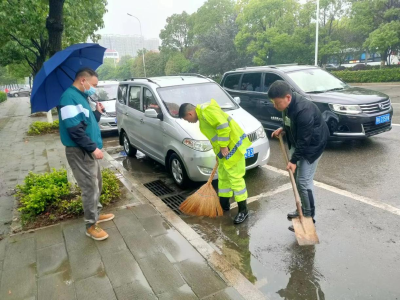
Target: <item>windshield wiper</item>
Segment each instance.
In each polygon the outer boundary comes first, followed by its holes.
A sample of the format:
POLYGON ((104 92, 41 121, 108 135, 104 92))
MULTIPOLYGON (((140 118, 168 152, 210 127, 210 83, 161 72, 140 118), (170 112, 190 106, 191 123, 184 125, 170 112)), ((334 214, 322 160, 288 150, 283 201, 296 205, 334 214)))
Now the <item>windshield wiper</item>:
POLYGON ((337 91, 345 89, 341 87, 342 88, 334 88, 326 90, 325 92, 333 91, 337 91))
POLYGON ((314 94, 323 93, 326 91, 309 91, 305 93, 309 94, 314 94))

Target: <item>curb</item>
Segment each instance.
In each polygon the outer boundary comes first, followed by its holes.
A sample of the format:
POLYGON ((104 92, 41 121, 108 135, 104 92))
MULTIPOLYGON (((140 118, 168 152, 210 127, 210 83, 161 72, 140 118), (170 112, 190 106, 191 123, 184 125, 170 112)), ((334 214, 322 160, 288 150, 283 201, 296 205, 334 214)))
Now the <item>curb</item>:
POLYGON ((108 161, 113 167, 117 169, 122 176, 119 179, 129 191, 135 190, 141 195, 137 195, 143 203, 149 202, 162 216, 165 220, 169 222, 203 257, 214 271, 218 273, 221 278, 225 281, 227 285, 233 287, 244 299, 255 300, 267 299, 265 295, 260 292, 251 282, 226 260, 224 256, 220 254, 215 250, 204 240, 186 223, 177 215, 158 197, 152 193, 139 182, 115 160, 106 152, 104 152, 104 159, 108 161))
POLYGON ((400 86, 400 82, 373 82, 369 83, 347 83, 351 86, 392 86, 390 85, 396 86, 400 86))

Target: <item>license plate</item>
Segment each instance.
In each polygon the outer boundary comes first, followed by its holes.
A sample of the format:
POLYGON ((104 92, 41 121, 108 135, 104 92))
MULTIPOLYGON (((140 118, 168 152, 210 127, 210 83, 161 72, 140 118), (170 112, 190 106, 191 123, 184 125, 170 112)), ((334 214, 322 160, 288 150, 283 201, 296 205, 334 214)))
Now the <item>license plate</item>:
POLYGON ((390 122, 390 114, 385 114, 387 115, 384 115, 376 117, 376 125, 382 124, 383 123, 390 122))
POLYGON ((254 148, 248 148, 245 154, 245 159, 249 158, 254 157, 254 148))

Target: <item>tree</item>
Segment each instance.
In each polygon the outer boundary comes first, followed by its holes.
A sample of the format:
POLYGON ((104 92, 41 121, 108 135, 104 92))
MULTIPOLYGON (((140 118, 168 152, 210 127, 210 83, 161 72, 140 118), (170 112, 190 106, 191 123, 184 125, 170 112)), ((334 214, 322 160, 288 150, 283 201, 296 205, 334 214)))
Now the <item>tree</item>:
POLYGON ((384 65, 390 52, 398 47, 398 38, 400 15, 400 1, 396 0, 352 0, 352 14, 353 27, 366 39, 364 46, 372 52, 379 52, 381 56, 381 65, 384 65))
POLYGON ((174 14, 167 18, 167 25, 161 31, 159 36, 162 41, 162 48, 169 50, 177 50, 183 53, 188 47, 192 45, 193 40, 192 25, 192 21, 189 14, 188 15, 185 11, 181 14, 174 14))
MULTIPOLYGON (((60 6, 50 12, 49 1, 39 0, 9 0, 0 2, 0 17, 2 21, 2 26, 0 26, 0 65, 5 65, 24 62, 30 66, 32 75, 36 75, 49 55, 60 48, 59 40, 59 22, 60 6), (51 37, 52 45, 50 47, 49 39, 51 37)), ((63 29, 62 48, 72 44, 86 41, 89 36, 95 41, 99 37, 93 33, 103 26, 103 16, 106 11, 105 5, 107 4, 106 0, 92 0, 89 6, 87 2, 76 0, 70 0, 64 3, 62 19, 64 23, 63 29)), ((64 2, 62 1, 50 1, 53 2, 64 2)))
POLYGON ((134 63, 134 59, 130 56, 123 56, 119 62, 118 63, 115 72, 114 71, 115 78, 120 80, 127 79, 133 77, 132 74, 132 67, 134 63))
MULTIPOLYGON (((164 70, 165 64, 163 64, 161 54, 157 52, 152 51, 148 51, 145 53, 146 75, 148 77, 160 76, 164 75, 164 70)), ((144 77, 143 63, 142 56, 137 56, 134 61, 132 69, 132 74, 133 72, 134 77, 144 77)))
POLYGON ((296 13, 299 9, 299 3, 295 0, 249 0, 239 3, 239 14, 237 20, 240 30, 235 40, 235 44, 241 52, 250 55, 254 55, 253 62, 257 64, 270 64, 280 61, 285 62, 290 60, 286 52, 291 52, 292 47, 290 37, 294 32, 296 25, 296 13))
POLYGON ((115 63, 113 59, 105 58, 102 65, 97 69, 99 80, 111 80, 116 79, 116 70, 115 63))
POLYGON ((197 11, 192 17, 193 21, 193 34, 197 36, 201 36, 208 33, 209 31, 215 29, 219 25, 223 24, 229 21, 231 17, 235 12, 235 8, 233 0, 207 0, 197 11))
POLYGON ((200 73, 210 75, 220 75, 229 70, 239 67, 251 65, 251 58, 246 55, 240 54, 236 49, 234 42, 235 37, 239 30, 237 25, 235 22, 235 15, 231 15, 223 24, 218 24, 215 29, 199 36, 199 49, 195 56, 194 62, 197 64, 200 73))
POLYGON ((187 60, 183 54, 179 52, 177 52, 171 56, 168 61, 165 68, 165 74, 167 75, 171 75, 188 72, 191 68, 191 64, 189 60, 187 60))

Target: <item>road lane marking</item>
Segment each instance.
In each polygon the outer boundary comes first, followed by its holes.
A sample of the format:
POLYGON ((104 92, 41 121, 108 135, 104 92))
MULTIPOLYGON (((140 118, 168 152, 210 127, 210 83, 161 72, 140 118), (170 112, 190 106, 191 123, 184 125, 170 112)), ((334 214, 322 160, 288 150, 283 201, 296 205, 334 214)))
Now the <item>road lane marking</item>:
POLYGON ((400 124, 393 124, 392 122, 392 126, 400 126, 400 124))
MULTIPOLYGON (((259 195, 254 196, 247 199, 247 204, 249 204, 255 201, 257 201, 261 198, 266 197, 270 197, 282 192, 286 191, 292 188, 291 184, 290 183, 279 186, 278 188, 277 188, 271 191, 259 194, 259 195)), ((232 203, 230 209, 236 208, 237 206, 237 202, 233 202, 235 203, 232 203)))
MULTIPOLYGON (((370 205, 374 207, 382 209, 386 211, 400 216, 400 208, 398 208, 380 201, 378 201, 346 191, 317 181, 314 181, 315 186, 319 187, 334 193, 344 196, 363 203, 370 205)), ((288 172, 268 165, 262 167, 275 172, 287 176, 289 176, 288 172)))

